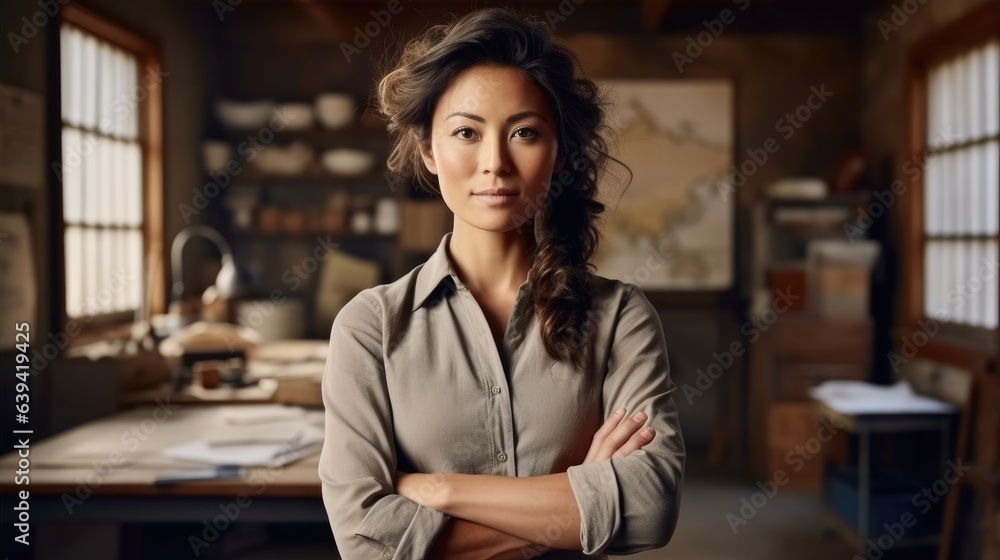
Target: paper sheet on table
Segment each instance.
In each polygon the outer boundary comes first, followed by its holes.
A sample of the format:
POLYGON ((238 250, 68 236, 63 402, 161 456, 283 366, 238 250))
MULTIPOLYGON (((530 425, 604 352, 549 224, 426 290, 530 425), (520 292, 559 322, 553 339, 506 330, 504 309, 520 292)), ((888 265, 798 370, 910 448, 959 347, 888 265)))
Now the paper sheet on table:
POLYGON ((246 425, 264 424, 289 420, 302 420, 308 415, 304 407, 277 405, 265 405, 228 410, 224 413, 223 418, 227 424, 246 425))
POLYGON ((838 381, 827 381, 811 389, 809 394, 814 398, 821 401, 835 411, 847 414, 945 414, 954 412, 956 408, 952 405, 932 398, 915 393, 908 382, 902 381, 890 386, 884 386, 858 381, 840 380, 838 381))
POLYGON ((324 437, 324 429, 307 423, 301 423, 300 428, 284 441, 274 442, 271 434, 263 434, 260 440, 245 439, 242 443, 233 441, 225 445, 219 445, 217 440, 210 441, 200 440, 175 446, 164 450, 163 454, 169 458, 218 465, 259 466, 280 466, 306 456, 320 452, 324 437))

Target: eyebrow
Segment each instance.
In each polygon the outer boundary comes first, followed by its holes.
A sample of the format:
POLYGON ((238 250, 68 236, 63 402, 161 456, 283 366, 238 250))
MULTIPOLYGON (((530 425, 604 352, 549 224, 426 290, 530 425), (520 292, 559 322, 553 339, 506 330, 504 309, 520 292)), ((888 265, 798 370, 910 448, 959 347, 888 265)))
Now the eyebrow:
MULTIPOLYGON (((509 124, 521 120, 529 116, 536 116, 546 122, 548 122, 542 115, 534 111, 529 110, 510 115, 505 122, 509 124)), ((445 118, 445 120, 457 116, 465 117, 482 123, 486 123, 483 117, 467 112, 455 112, 445 118)))

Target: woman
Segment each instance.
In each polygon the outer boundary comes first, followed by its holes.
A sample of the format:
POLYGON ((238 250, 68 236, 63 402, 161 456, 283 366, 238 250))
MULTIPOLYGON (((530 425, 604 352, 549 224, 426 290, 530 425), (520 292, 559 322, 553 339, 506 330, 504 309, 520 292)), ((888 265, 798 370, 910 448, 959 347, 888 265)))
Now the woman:
POLYGON ((379 104, 394 140, 388 167, 438 192, 454 214, 454 227, 429 259, 396 282, 367 289, 351 300, 335 318, 323 385, 327 434, 319 465, 324 500, 338 549, 344 559, 580 558, 630 553, 666 545, 676 524, 685 457, 662 329, 657 313, 637 286, 594 275, 590 261, 599 238, 596 220, 605 207, 596 200, 598 182, 609 156, 600 134, 604 112, 595 84, 577 76, 577 63, 567 49, 553 42, 544 25, 498 9, 479 10, 448 26, 438 26, 407 45, 397 66, 378 83, 379 104))

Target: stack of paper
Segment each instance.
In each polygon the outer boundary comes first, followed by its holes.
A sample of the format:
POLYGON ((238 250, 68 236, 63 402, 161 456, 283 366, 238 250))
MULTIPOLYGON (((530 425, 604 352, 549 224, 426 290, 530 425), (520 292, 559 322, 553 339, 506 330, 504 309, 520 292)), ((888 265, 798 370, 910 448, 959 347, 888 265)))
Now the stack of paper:
POLYGON ((324 439, 324 430, 321 424, 317 426, 316 415, 308 414, 303 408, 278 406, 249 406, 244 409, 228 410, 224 420, 228 426, 223 433, 216 433, 205 438, 168 448, 162 452, 166 456, 175 459, 217 465, 258 466, 280 466, 319 452, 324 439))
POLYGON ((865 382, 846 380, 827 381, 811 389, 809 394, 814 398, 821 401, 833 410, 847 414, 946 414, 956 411, 955 407, 948 403, 915 393, 908 382, 902 381, 890 386, 881 386, 865 382))

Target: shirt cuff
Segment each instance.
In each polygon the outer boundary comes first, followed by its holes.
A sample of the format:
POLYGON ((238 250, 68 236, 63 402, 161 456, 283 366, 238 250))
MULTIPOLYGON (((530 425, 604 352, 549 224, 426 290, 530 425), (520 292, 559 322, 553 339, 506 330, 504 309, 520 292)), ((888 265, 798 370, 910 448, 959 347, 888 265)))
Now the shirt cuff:
POLYGON ((428 555, 440 531, 450 519, 450 516, 432 508, 428 508, 400 495, 388 495, 377 501, 371 508, 362 521, 355 535, 369 539, 369 543, 381 549, 383 560, 424 560, 428 555))
POLYGON ((568 467, 567 472, 580 513, 581 521, 580 537, 583 553, 589 555, 601 553, 608 547, 618 532, 621 518, 620 495, 617 478, 610 460, 568 467))

